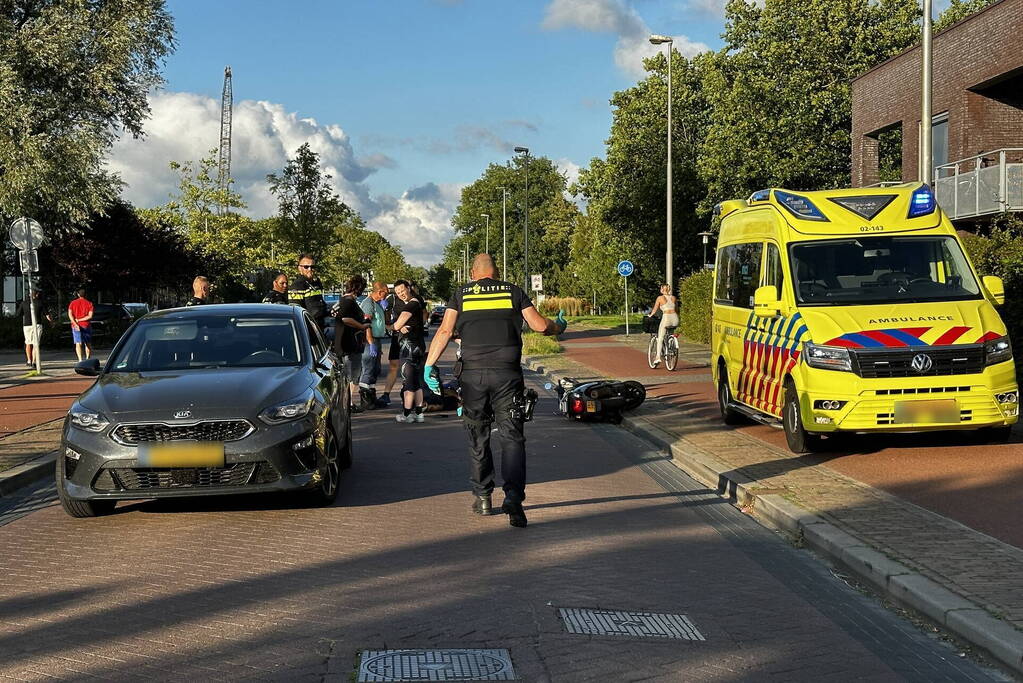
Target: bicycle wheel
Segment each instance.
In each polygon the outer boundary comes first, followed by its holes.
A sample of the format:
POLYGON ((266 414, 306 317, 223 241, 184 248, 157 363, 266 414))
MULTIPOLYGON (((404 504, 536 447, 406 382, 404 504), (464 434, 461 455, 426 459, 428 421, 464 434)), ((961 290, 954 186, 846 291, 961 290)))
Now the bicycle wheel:
POLYGON ((673 335, 668 335, 665 340, 664 356, 665 366, 669 371, 674 371, 677 365, 679 350, 677 338, 673 335))
POLYGON ((657 340, 655 335, 651 335, 650 340, 648 346, 648 367, 652 369, 655 368, 657 340))

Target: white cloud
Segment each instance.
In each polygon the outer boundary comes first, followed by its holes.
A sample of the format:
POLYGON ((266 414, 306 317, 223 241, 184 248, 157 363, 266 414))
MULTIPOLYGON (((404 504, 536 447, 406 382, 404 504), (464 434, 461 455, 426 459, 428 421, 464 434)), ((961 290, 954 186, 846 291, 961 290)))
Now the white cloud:
MULTIPOLYGON (((573 28, 586 31, 614 33, 619 37, 614 49, 614 59, 618 67, 631 76, 639 78, 645 75, 642 60, 655 54, 661 47, 649 44, 649 37, 652 32, 647 24, 635 9, 624 0, 552 0, 547 7, 541 27, 547 30, 560 30, 573 28)), ((693 41, 683 35, 673 36, 675 50, 688 57, 710 49, 706 44, 693 41)))
MULTIPOLYGON (((450 218, 459 200, 459 187, 429 185, 407 191, 399 198, 373 195, 366 181, 377 169, 394 167, 394 160, 381 153, 357 157, 347 133, 338 125, 323 125, 311 118, 303 118, 278 103, 244 100, 234 105, 231 175, 252 216, 267 216, 276 212, 276 200, 269 193, 265 175, 280 171, 303 142, 319 155, 324 172, 333 176, 332 183, 342 199, 362 215, 371 229, 377 230, 396 246, 402 247, 409 261, 421 266, 439 262, 443 247, 451 235, 450 218)), ((219 139, 220 101, 192 93, 156 93, 149 98, 152 114, 143 139, 122 138, 116 142, 107 166, 126 182, 125 198, 141 208, 165 204, 178 185, 178 175, 168 167, 171 161, 196 161, 216 147, 219 139)))
MULTIPOLYGON (((581 168, 579 165, 567 158, 561 158, 553 161, 558 169, 566 178, 566 188, 578 181, 581 168)), ((582 208, 585 206, 585 200, 581 197, 574 197, 566 190, 563 196, 569 201, 574 202, 582 208)))

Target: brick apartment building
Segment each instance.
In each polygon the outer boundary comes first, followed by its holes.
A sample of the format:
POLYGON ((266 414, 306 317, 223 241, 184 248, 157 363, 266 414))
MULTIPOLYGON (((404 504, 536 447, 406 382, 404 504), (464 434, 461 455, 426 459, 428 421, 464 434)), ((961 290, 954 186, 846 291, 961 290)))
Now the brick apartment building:
MULTIPOLYGON (((998 0, 983 10, 933 36, 933 154, 936 192, 941 207, 954 219, 968 219, 1007 210, 1023 210, 1023 0, 998 0)), ((921 50, 919 44, 869 70, 852 81, 852 185, 865 186, 884 180, 900 180, 918 179, 921 84, 921 50)))

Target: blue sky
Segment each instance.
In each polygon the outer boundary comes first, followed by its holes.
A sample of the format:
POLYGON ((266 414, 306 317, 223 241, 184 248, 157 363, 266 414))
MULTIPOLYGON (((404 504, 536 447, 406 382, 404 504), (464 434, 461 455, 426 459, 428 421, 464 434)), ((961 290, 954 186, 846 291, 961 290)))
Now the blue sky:
POLYGON ((176 24, 178 47, 165 66, 166 88, 152 98, 154 114, 144 141, 126 141, 116 146, 112 166, 129 182, 128 198, 140 205, 163 203, 174 182, 166 162, 194 158, 217 145, 218 108, 224 65, 233 66, 236 112, 233 173, 254 214, 265 214, 273 208, 261 181, 307 140, 337 176, 337 190, 379 230, 421 265, 437 261, 450 232, 447 225, 461 186, 476 179, 488 163, 507 160, 512 145, 523 145, 558 162, 570 176, 601 152, 611 121, 608 98, 642 77, 641 57, 655 49, 644 40, 651 31, 676 36, 676 47, 687 53, 720 46, 722 0, 306 0, 294 3, 264 0, 167 0, 176 24))

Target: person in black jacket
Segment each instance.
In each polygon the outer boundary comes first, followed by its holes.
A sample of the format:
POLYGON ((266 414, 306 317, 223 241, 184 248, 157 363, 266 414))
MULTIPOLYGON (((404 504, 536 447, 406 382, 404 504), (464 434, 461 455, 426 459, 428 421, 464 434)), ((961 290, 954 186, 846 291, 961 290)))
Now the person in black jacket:
POLYGON ((321 281, 315 274, 317 269, 313 255, 306 253, 301 255, 298 262, 299 274, 292 282, 289 291, 289 303, 303 307, 310 315, 321 329, 323 329, 327 313, 327 308, 323 296, 323 290, 321 281))
POLYGON ((289 304, 288 283, 288 276, 284 273, 280 273, 274 278, 271 290, 263 300, 263 303, 285 304, 289 304))
POLYGON ((204 276, 197 276, 193 282, 193 296, 186 302, 185 306, 189 306, 202 305, 208 303, 208 299, 211 287, 208 279, 204 276))

